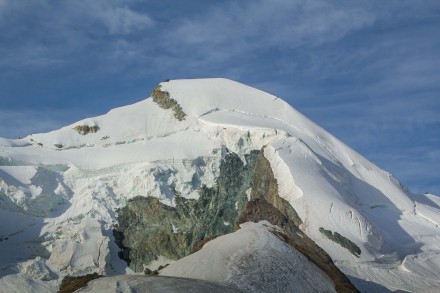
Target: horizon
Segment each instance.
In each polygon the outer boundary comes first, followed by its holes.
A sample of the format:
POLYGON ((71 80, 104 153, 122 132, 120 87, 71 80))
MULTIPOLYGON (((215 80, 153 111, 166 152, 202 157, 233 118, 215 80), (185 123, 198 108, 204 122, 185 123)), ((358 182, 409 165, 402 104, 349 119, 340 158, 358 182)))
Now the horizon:
POLYGON ((437 36, 440 29, 440 1, 427 1, 422 4, 409 1, 365 1, 353 3, 348 1, 296 1, 246 2, 226 1, 181 3, 170 0, 146 4, 139 1, 82 1, 55 3, 45 0, 37 2, 0 0, 0 51, 4 58, 0 62, 0 137, 14 138, 57 129, 85 118, 101 115, 112 109, 145 99, 156 84, 166 79, 224 77, 252 86, 279 97, 346 144, 386 171, 390 172, 414 193, 430 192, 440 196, 440 97, 440 40, 437 36))

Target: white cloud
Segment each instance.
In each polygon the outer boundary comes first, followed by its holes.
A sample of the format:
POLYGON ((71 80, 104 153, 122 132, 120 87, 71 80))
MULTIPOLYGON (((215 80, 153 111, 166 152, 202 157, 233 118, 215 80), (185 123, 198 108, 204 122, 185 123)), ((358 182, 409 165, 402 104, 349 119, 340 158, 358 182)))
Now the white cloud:
POLYGON ((153 26, 154 22, 149 16, 145 14, 141 14, 130 9, 126 7, 100 7, 94 11, 95 17, 101 21, 105 26, 110 34, 129 34, 138 32, 145 29, 153 26))

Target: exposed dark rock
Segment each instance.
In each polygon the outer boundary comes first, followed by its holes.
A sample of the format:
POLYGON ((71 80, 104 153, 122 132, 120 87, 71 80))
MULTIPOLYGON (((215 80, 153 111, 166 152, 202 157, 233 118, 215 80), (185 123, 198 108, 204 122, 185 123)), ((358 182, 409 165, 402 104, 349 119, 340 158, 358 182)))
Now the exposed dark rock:
MULTIPOLYGON (((318 246, 298 228, 302 222, 293 207, 285 200, 279 197, 277 181, 274 177, 270 164, 261 151, 254 151, 245 156, 246 165, 235 153, 228 153, 220 165, 220 174, 215 186, 210 188, 202 185, 199 191, 200 198, 196 200, 188 200, 175 193, 176 204, 174 208, 163 204, 157 198, 147 197, 137 197, 129 201, 127 206, 118 211, 118 218, 119 226, 115 238, 122 250, 122 254, 129 264, 130 268, 138 272, 142 272, 144 267, 161 255, 173 260, 179 259, 200 249, 205 243, 214 238, 237 230, 240 223, 250 221, 257 222, 265 220, 282 228, 284 232, 276 235, 297 249, 329 276, 335 283, 337 292, 357 292, 348 279, 339 270, 325 251, 318 246), (248 202, 247 191, 251 189, 251 201, 248 202)), ((155 274, 154 270, 148 269, 146 273, 155 274)))
POLYGON ((147 268, 144 269, 144 274, 146 275, 150 275, 150 276, 154 275, 158 275, 159 273, 159 269, 157 270, 151 270, 147 268))
POLYGON ((92 273, 94 274, 89 274, 82 276, 73 277, 69 276, 64 277, 60 286, 58 293, 72 293, 81 288, 86 287, 89 281, 102 277, 102 276, 96 273, 92 273))
POLYGON ((262 198, 257 198, 248 202, 240 216, 235 225, 235 231, 239 229, 239 225, 246 222, 253 222, 257 223, 260 221, 265 220, 284 229, 286 227, 293 232, 297 232, 302 234, 302 231, 285 215, 264 199, 262 198))
POLYGON ((289 218, 295 225, 300 226, 302 223, 302 221, 294 209, 289 202, 279 196, 277 180, 275 178, 272 169, 268 160, 264 157, 264 153, 262 150, 256 160, 252 181, 252 188, 251 197, 252 199, 259 198, 263 198, 289 218))
POLYGON ((153 101, 158 104, 161 108, 166 109, 170 109, 174 112, 174 116, 177 120, 181 121, 185 119, 186 115, 183 111, 182 107, 181 107, 175 99, 171 98, 169 93, 166 91, 162 91, 161 89, 161 85, 157 85, 150 94, 152 98, 153 96, 153 101))
POLYGON ((347 238, 343 236, 337 232, 333 232, 329 230, 327 230, 320 226, 319 231, 331 240, 337 243, 348 250, 354 255, 358 258, 361 253, 361 249, 353 242, 347 238))
POLYGON ((130 248, 125 246, 123 243, 124 239, 124 233, 120 231, 117 229, 113 229, 113 235, 115 239, 115 242, 121 250, 118 253, 119 258, 120 258, 127 262, 127 265, 130 266, 130 260, 129 255, 130 257, 130 248))
POLYGON ((144 270, 143 266, 149 264, 160 256, 175 260, 182 258, 200 247, 200 243, 212 238, 232 232, 235 224, 248 199, 246 192, 251 186, 254 165, 259 151, 254 151, 245 156, 246 165, 235 153, 227 153, 220 167, 220 174, 215 186, 211 188, 202 185, 199 191, 199 200, 189 200, 175 194, 176 207, 171 207, 161 203, 158 198, 148 197, 136 197, 129 201, 126 206, 118 211, 118 226, 115 230, 115 239, 121 250, 120 254, 134 271, 140 272, 144 270))
POLYGON ((78 133, 82 135, 86 135, 90 133, 96 133, 100 129, 99 126, 95 125, 91 126, 85 125, 79 125, 73 128, 73 129, 77 131, 78 133))
POLYGON ((158 271, 159 271, 163 269, 169 265, 170 264, 165 264, 167 265, 162 265, 158 267, 158 271))
POLYGON ((280 239, 291 245, 305 256, 331 278, 335 284, 335 288, 337 292, 358 292, 358 290, 352 285, 348 279, 334 264, 331 258, 323 249, 318 246, 305 234, 284 214, 264 199, 260 198, 256 198, 248 202, 236 225, 237 230, 240 224, 249 221, 254 222, 258 222, 262 220, 266 220, 272 224, 281 227, 284 233, 274 232, 280 239))
POLYGON ((122 250, 120 253, 127 262, 130 268, 137 272, 142 272, 144 269, 144 264, 146 265, 157 259, 157 257, 161 255, 169 259, 178 259, 185 256, 184 251, 186 244, 185 233, 175 233, 176 225, 183 226, 183 224, 187 224, 186 218, 181 219, 177 209, 161 203, 158 198, 148 197, 138 197, 129 201, 125 207, 119 211, 118 216, 119 226, 114 234, 119 236, 122 241, 116 242, 122 250))
POLYGON ((54 144, 54 145, 56 148, 60 149, 64 146, 61 144, 54 144))

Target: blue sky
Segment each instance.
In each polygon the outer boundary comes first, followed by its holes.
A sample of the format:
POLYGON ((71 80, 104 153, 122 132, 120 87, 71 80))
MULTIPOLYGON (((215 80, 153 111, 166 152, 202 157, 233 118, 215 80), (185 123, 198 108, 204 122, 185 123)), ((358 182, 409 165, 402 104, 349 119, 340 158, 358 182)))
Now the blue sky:
POLYGON ((115 107, 132 103, 145 98, 156 84, 165 79, 212 77, 226 77, 264 90, 280 97, 353 148, 384 169, 392 173, 414 192, 440 192, 440 1, 307 1, 303 0, 183 1, 90 0, 60 1, 38 0, 0 0, 0 136, 12 138, 55 129, 83 118, 102 114, 115 107))

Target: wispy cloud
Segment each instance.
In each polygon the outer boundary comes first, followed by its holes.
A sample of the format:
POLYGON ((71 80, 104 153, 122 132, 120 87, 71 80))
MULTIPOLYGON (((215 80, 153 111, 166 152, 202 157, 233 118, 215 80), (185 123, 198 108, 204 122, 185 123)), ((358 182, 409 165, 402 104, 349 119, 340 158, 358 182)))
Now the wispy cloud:
POLYGON ((2 33, 0 40, 4 45, 0 46, 0 53, 7 58, 0 60, 0 65, 6 66, 10 69, 26 67, 31 70, 38 69, 59 64, 69 64, 83 60, 93 52, 98 53, 98 59, 112 60, 110 57, 117 48, 118 41, 128 39, 137 34, 143 33, 154 27, 154 20, 146 13, 139 13, 129 7, 122 1, 111 0, 107 1, 98 0, 94 1, 83 0, 66 2, 36 1, 23 0, 25 1, 9 1, 0 2, 0 8, 5 16, 0 22, 0 29, 2 33), (12 18, 7 14, 16 15, 12 18))
MULTIPOLYGON (((0 0, 0 117, 0 136, 17 136, 32 132, 49 130, 68 123, 62 115, 48 115, 39 121, 37 110, 28 107, 51 108, 90 102, 91 115, 103 113, 108 105, 122 105, 126 102, 121 97, 143 98, 153 83, 161 79, 222 76, 250 84, 279 96, 357 150, 383 167, 399 165, 391 160, 408 160, 416 170, 433 169, 439 158, 431 151, 440 148, 435 132, 440 126, 438 111, 440 107, 440 39, 436 37, 440 28, 440 1, 427 0, 422 3, 408 0, 332 1, 275 0, 271 1, 182 1, 92 0, 62 1, 37 0, 8 1, 0 0), (401 157, 393 156, 397 151, 401 157)), ((72 109, 59 109, 64 114, 72 109)), ((401 176, 410 176, 409 171, 401 176)))
POLYGON ((176 19, 172 24, 166 35, 165 41, 168 45, 167 51, 174 55, 180 55, 182 51, 192 52, 189 57, 198 62, 213 63, 226 60, 248 59, 250 56, 270 50, 290 50, 303 46, 315 46, 334 41, 349 33, 370 25, 375 22, 375 15, 367 10, 348 5, 340 5, 326 1, 291 1, 278 0, 269 2, 265 1, 237 2, 215 7, 198 15, 187 18, 176 19))
POLYGON ((118 7, 114 8, 109 8, 105 10, 98 10, 97 16, 102 22, 106 27, 110 34, 129 34, 144 30, 144 29, 152 27, 154 23, 152 19, 148 15, 144 15, 136 12, 125 7, 118 7))
POLYGON ((175 31, 176 40, 181 43, 203 45, 230 46, 234 47, 234 43, 243 44, 245 48, 254 47, 280 46, 289 48, 307 44, 316 45, 337 39, 349 32, 371 24, 375 17, 372 13, 356 8, 347 6, 345 7, 333 5, 327 1, 315 1, 311 2, 299 1, 287 1, 277 0, 272 2, 262 1, 255 1, 239 4, 231 4, 226 7, 218 7, 204 14, 191 19, 184 19, 179 22, 175 31))

